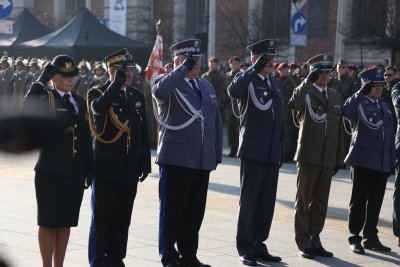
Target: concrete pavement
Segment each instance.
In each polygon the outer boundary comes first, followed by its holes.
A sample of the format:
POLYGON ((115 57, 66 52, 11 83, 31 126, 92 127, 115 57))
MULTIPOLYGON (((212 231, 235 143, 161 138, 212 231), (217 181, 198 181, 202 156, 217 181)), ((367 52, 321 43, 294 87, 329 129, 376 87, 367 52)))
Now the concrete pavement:
MULTIPOLYGON (((263 266, 400 266, 400 249, 397 245, 397 239, 392 235, 391 224, 393 177, 389 180, 379 222, 380 238, 383 244, 392 248, 392 252, 382 253, 367 251, 366 255, 357 255, 350 252, 347 240, 348 234, 347 225, 348 207, 351 191, 351 183, 348 170, 341 170, 333 179, 330 196, 328 214, 325 227, 321 237, 324 247, 334 253, 334 258, 316 258, 316 260, 306 260, 297 255, 297 248, 294 241, 293 210, 296 188, 296 172, 294 164, 284 164, 280 172, 275 213, 269 238, 267 243, 270 253, 283 257, 283 262, 278 264, 258 264, 263 266)), ((34 153, 20 155, 0 154, 0 253, 13 267, 24 267, 41 266, 41 262, 37 238, 36 213, 36 203, 33 179, 34 175, 33 168, 38 154, 34 153)), ((205 218, 201 229, 198 256, 201 261, 219 267, 240 266, 235 246, 235 234, 239 193, 239 160, 225 157, 222 164, 211 175, 205 218)), ((158 168, 153 164, 153 173, 144 182, 139 184, 137 197, 135 202, 130 230, 127 256, 125 262, 127 266, 160 266, 158 255, 157 235, 158 231, 158 168)), ((80 215, 79 227, 72 229, 64 266, 87 266, 87 246, 91 212, 90 207, 90 189, 85 192, 80 215)))

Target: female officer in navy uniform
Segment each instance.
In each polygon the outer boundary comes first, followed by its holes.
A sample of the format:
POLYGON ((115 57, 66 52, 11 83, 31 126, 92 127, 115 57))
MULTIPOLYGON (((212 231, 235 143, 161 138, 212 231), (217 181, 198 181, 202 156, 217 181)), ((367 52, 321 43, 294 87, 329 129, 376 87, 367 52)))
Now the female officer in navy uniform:
POLYGON ((346 101, 343 107, 343 115, 350 121, 352 130, 352 138, 349 151, 344 162, 351 167, 351 176, 353 183, 352 194, 350 202, 349 223, 350 236, 348 240, 352 251, 357 254, 365 254, 364 248, 385 252, 392 250, 380 243, 378 236, 377 225, 380 211, 385 192, 387 180, 391 172, 395 167, 395 148, 393 124, 394 115, 390 110, 389 106, 384 100, 380 98, 382 94, 384 81, 383 76, 384 68, 375 68, 364 71, 359 74, 363 84, 362 88, 346 101), (358 234, 363 230, 364 247, 361 246, 362 237, 358 234))
POLYGON ((39 228, 38 237, 43 266, 62 266, 70 234, 70 227, 76 227, 78 223, 79 213, 85 186, 85 178, 89 176, 92 158, 91 137, 87 121, 85 120, 86 106, 83 98, 71 92, 74 84, 74 77, 78 71, 71 57, 64 55, 60 55, 55 57, 51 63, 46 66, 37 81, 33 83, 24 100, 24 108, 29 111, 41 109, 55 115, 56 119, 63 125, 64 130, 55 143, 41 147, 39 158, 35 167, 35 185, 38 210, 38 222, 39 228), (53 87, 50 91, 44 87, 51 79, 53 87))

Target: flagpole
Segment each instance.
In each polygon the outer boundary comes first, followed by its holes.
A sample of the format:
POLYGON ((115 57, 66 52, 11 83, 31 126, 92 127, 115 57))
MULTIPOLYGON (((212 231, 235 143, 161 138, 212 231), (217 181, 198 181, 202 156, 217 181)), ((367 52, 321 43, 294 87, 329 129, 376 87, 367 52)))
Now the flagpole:
POLYGON ((161 19, 158 19, 155 23, 155 28, 157 35, 155 41, 154 47, 153 48, 147 65, 145 79, 151 83, 152 83, 155 78, 159 75, 164 72, 162 67, 163 51, 163 43, 162 38, 159 31, 159 26, 161 23, 161 19))
POLYGON ((161 23, 161 19, 158 19, 155 24, 157 36, 159 35, 159 26, 161 23))

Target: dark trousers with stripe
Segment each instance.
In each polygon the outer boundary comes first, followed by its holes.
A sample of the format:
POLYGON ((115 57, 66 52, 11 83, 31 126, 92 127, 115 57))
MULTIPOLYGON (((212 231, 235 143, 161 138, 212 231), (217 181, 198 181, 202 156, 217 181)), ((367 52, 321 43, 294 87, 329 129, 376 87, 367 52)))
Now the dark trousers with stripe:
POLYGON ((106 266, 119 267, 124 266, 123 259, 125 258, 128 238, 128 232, 131 220, 132 211, 133 205, 137 190, 137 183, 129 184, 121 184, 102 180, 94 179, 92 186, 92 218, 89 236, 89 261, 91 267, 101 267, 106 266))
POLYGON ((240 181, 241 183, 240 200, 240 204, 237 228, 236 244, 239 255, 252 254, 261 254, 267 252, 267 247, 263 242, 268 238, 273 217, 276 197, 277 185, 279 170, 279 164, 269 164, 248 159, 241 159, 240 181))
POLYGON ((190 262, 196 259, 198 244, 198 237, 205 210, 210 170, 197 170, 178 166, 168 165, 160 165, 160 176, 159 189, 160 207, 159 230, 159 252, 162 264, 165 265, 176 263, 179 257, 185 262, 190 262), (174 246, 176 242, 178 250, 177 252, 174 246))
POLYGON ((352 193, 350 203, 349 220, 348 225, 351 236, 349 238, 349 243, 352 244, 356 242, 360 242, 362 238, 358 235, 363 231, 363 237, 373 241, 378 239, 377 232, 378 234, 377 226, 380 212, 386 188, 387 180, 389 174, 366 168, 353 166, 355 167, 351 167, 351 178, 353 182, 352 193))

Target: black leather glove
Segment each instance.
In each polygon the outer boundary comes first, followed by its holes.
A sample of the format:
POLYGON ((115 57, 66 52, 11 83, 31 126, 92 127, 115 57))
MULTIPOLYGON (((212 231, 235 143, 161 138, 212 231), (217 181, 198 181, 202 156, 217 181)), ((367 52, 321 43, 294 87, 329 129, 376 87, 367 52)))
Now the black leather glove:
POLYGON ((90 187, 91 187, 93 179, 92 175, 88 175, 85 179, 85 184, 84 188, 87 189, 90 187))
POLYGON ((55 71, 56 67, 50 63, 45 66, 45 67, 37 80, 37 81, 41 83, 45 86, 54 76, 55 75, 55 71))
POLYGON ((269 60, 267 56, 268 55, 262 54, 257 60, 254 64, 253 67, 256 72, 257 73, 261 72, 261 70, 265 67, 269 60))
POLYGON ((193 58, 189 56, 189 57, 184 60, 183 65, 190 71, 192 70, 196 63, 196 62, 193 58))
POLYGON ((143 173, 141 177, 139 177, 139 181, 142 182, 146 179, 149 173, 143 173))
POLYGON ((310 72, 307 77, 307 80, 310 80, 313 84, 317 79, 318 81, 319 75, 321 71, 319 68, 315 68, 311 71, 310 72))
POLYGON ((363 84, 361 88, 361 93, 365 94, 363 95, 367 95, 371 92, 373 85, 372 81, 370 81, 363 83, 363 84))
POLYGON ((333 176, 335 176, 341 167, 341 165, 336 165, 333 170, 332 175, 333 176))
POLYGON ((116 70, 114 77, 114 81, 112 83, 113 88, 117 88, 120 89, 124 84, 126 80, 126 73, 125 71, 126 65, 125 63, 125 67, 123 67, 125 62, 121 65, 121 67, 116 70))

